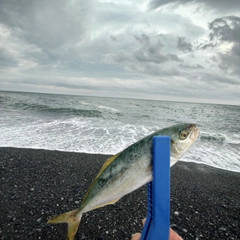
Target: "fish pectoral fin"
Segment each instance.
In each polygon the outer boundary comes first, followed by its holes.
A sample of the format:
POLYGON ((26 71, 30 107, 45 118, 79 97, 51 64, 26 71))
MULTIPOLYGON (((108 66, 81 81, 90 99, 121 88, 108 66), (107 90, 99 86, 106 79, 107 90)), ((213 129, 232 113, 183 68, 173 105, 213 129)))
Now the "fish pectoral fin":
POLYGON ((75 236, 78 229, 78 228, 82 215, 79 216, 79 209, 75 210, 58 215, 51 217, 48 221, 49 224, 67 223, 68 223, 68 240, 73 240, 75 236))
POLYGON ((115 204, 119 199, 116 199, 112 200, 108 202, 97 206, 91 209, 91 210, 103 207, 107 205, 115 204))

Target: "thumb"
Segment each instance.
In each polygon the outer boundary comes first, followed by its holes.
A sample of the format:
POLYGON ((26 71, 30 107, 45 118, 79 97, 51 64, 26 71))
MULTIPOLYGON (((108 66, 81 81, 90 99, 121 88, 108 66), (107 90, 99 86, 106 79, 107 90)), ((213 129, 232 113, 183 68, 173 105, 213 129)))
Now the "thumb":
POLYGON ((169 240, 183 240, 177 233, 170 228, 170 233, 169 240))
POLYGON ((140 240, 141 236, 141 234, 140 233, 136 233, 132 235, 132 239, 130 240, 140 240))

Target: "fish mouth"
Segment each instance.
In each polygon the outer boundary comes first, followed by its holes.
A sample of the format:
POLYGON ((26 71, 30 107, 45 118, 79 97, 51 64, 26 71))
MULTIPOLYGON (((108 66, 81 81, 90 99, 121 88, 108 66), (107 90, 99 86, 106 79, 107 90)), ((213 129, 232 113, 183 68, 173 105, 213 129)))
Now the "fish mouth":
POLYGON ((190 126, 191 132, 189 138, 193 141, 195 141, 198 137, 200 135, 200 131, 195 124, 193 124, 190 126))

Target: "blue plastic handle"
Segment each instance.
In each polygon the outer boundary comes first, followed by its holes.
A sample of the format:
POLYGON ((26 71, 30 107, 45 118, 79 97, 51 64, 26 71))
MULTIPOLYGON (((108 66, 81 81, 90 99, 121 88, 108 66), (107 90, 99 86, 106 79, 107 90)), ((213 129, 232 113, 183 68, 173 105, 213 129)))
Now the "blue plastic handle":
POLYGON ((158 136, 153 138, 153 155, 152 159, 153 173, 153 181, 148 184, 148 210, 147 219, 141 236, 141 240, 169 240, 170 220, 170 136, 158 136))

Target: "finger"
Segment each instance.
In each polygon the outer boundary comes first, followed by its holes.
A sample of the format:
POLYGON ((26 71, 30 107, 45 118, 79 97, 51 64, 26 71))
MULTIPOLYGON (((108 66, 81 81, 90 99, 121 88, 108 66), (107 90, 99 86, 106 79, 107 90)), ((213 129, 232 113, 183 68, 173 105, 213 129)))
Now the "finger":
POLYGON ((170 233, 169 240, 183 240, 177 233, 170 228, 170 233))
POLYGON ((141 236, 141 234, 140 233, 136 233, 132 235, 132 239, 130 240, 140 240, 141 236))
POLYGON ((146 222, 146 218, 142 219, 142 225, 144 226, 146 222))

